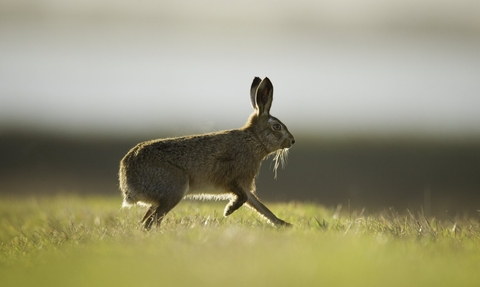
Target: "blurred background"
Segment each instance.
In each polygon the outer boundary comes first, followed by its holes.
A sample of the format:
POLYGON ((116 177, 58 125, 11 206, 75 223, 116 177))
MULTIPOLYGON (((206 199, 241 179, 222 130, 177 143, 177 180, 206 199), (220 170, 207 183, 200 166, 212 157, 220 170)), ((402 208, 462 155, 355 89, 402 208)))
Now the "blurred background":
POLYGON ((154 138, 215 131, 243 126, 250 112, 249 89, 253 76, 270 77, 275 87, 272 114, 281 119, 296 137, 286 169, 274 181, 270 161, 264 163, 258 184, 259 196, 268 201, 310 201, 334 207, 340 205, 372 211, 394 208, 402 212, 407 208, 438 216, 479 213, 480 204, 480 2, 475 0, 417 0, 265 1, 230 2, 215 0, 202 1, 20 0, 0 0, 0 195, 63 193, 119 195, 116 176, 120 159, 137 142, 154 138))

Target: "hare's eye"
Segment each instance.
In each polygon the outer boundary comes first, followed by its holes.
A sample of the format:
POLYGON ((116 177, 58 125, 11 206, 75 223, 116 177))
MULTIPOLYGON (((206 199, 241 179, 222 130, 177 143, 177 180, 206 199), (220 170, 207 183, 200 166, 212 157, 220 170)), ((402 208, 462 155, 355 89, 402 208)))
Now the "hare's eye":
POLYGON ((281 125, 277 123, 273 125, 273 130, 277 130, 275 131, 281 130, 281 125))

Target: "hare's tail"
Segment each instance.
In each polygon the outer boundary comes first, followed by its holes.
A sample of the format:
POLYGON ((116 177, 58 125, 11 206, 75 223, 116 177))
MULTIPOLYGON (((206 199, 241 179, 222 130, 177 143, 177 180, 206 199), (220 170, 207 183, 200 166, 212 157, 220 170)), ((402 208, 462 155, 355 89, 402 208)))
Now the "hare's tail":
POLYGON ((136 203, 134 200, 127 195, 125 195, 122 205, 122 208, 129 208, 136 203))
POLYGON ((133 205, 135 205, 138 201, 136 197, 135 199, 135 192, 132 192, 132 190, 129 185, 124 182, 121 181, 120 186, 124 199, 122 204, 122 208, 129 208, 133 205))
POLYGON ((210 201, 229 201, 235 198, 233 194, 189 194, 184 197, 184 199, 191 200, 210 201))

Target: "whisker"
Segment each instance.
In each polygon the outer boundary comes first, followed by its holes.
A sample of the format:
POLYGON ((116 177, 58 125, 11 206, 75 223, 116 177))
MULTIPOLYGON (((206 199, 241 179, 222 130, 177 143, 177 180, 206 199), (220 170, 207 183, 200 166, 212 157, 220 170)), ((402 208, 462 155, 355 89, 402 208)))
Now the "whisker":
POLYGON ((275 174, 274 177, 276 180, 277 176, 277 171, 279 166, 281 165, 282 169, 285 168, 286 162, 287 164, 287 159, 289 151, 290 150, 286 148, 284 149, 277 150, 273 159, 274 165, 273 170, 275 174))

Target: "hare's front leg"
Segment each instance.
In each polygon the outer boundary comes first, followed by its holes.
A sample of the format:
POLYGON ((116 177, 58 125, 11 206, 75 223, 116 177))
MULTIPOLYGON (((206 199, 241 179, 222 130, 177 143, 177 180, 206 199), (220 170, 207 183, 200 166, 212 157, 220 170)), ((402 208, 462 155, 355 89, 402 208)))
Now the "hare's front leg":
POLYGON ((234 193, 237 196, 226 205, 224 212, 224 216, 227 216, 231 214, 244 204, 246 204, 253 209, 258 213, 264 217, 275 226, 290 226, 291 224, 284 221, 275 216, 264 204, 260 202, 258 198, 251 192, 247 191, 236 184, 232 184, 230 187, 230 191, 234 193))
POLYGON ((239 186, 238 184, 234 183, 230 185, 230 191, 234 193, 237 196, 229 202, 226 206, 224 210, 224 216, 228 216, 238 209, 239 208, 246 202, 248 198, 247 194, 244 189, 239 186))
POLYGON ((291 226, 291 224, 282 220, 275 216, 276 215, 272 212, 262 203, 260 201, 253 193, 249 192, 248 195, 247 193, 248 197, 246 204, 257 212, 264 217, 275 226, 291 226))

